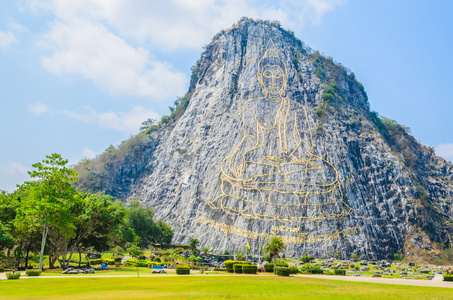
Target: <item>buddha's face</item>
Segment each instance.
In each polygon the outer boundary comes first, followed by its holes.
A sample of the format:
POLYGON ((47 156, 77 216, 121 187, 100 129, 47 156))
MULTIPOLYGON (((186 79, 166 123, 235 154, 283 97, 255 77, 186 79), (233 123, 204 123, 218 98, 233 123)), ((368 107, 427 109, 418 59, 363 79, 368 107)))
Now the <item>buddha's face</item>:
POLYGON ((262 70, 261 77, 262 83, 267 92, 272 95, 276 95, 280 93, 285 87, 285 83, 286 79, 285 73, 279 65, 266 65, 262 70))

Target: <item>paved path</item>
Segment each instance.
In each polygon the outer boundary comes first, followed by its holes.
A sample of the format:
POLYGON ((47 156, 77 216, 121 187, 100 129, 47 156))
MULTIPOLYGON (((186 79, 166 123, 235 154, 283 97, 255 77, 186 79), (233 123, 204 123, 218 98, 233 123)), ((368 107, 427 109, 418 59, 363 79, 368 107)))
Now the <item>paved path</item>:
MULTIPOLYGON (((405 285, 416 286, 435 287, 448 288, 453 288, 453 282, 426 280, 416 280, 398 279, 384 278, 362 277, 346 276, 324 275, 302 275, 293 275, 296 277, 332 280, 374 283, 387 284, 405 285)), ((109 277, 113 278, 124 277, 138 277, 135 275, 76 275, 54 276, 49 276, 29 277, 25 275, 25 272, 21 272, 21 279, 35 279, 58 278, 84 278, 109 277)), ((145 274, 139 276, 141 277, 145 277, 164 278, 168 276, 181 276, 174 274, 145 274)), ((213 276, 251 276, 249 275, 238 275, 240 274, 232 275, 223 274, 221 275, 210 275, 213 276)), ((0 280, 6 280, 6 273, 0 273, 0 280)), ((192 274, 192 276, 207 276, 200 274, 192 274)))
POLYGON ((348 276, 322 275, 307 275, 294 275, 297 277, 301 277, 321 279, 360 282, 376 283, 385 284, 407 285, 416 286, 437 287, 448 288, 453 288, 453 282, 442 281, 428 280, 411 280, 407 279, 385 278, 362 277, 348 276))

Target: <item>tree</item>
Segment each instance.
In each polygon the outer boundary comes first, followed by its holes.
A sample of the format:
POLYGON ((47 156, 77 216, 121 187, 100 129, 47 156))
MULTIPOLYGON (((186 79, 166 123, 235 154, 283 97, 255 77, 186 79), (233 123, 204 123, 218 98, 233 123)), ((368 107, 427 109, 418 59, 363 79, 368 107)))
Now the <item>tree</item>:
POLYGON ((335 251, 334 253, 334 257, 337 259, 339 259, 341 255, 342 254, 338 251, 335 251))
POLYGON ((242 250, 238 250, 237 254, 236 255, 236 259, 240 261, 241 261, 245 260, 246 256, 246 253, 242 250))
POLYGON ((274 235, 267 243, 264 248, 265 252, 266 253, 270 254, 273 258, 274 262, 274 268, 275 270, 277 257, 285 248, 286 250, 286 246, 283 241, 280 237, 275 237, 274 235))
MULTIPOLYGON (((42 271, 43 254, 48 234, 53 237, 62 236, 68 238, 73 236, 76 228, 73 222, 74 220, 70 210, 77 200, 76 192, 71 183, 77 181, 77 173, 73 170, 66 167, 68 160, 63 159, 59 154, 54 153, 49 155, 41 162, 36 163, 31 166, 36 169, 28 172, 30 177, 38 179, 40 182, 26 182, 20 187, 26 191, 25 196, 18 211, 18 222, 38 222, 42 227, 42 236, 39 267, 42 271)), ((54 266, 49 255, 49 260, 50 267, 54 266)), ((58 241, 53 241, 55 247, 58 241)))
POLYGON ((199 253, 198 252, 197 246, 198 247, 200 243, 199 243, 198 239, 191 239, 189 245, 190 250, 191 250, 193 256, 195 253, 199 253))
POLYGON ((73 213, 75 219, 74 223, 77 228, 74 237, 66 240, 63 250, 61 254, 60 264, 65 270, 69 265, 73 252, 83 244, 86 248, 92 246, 96 248, 96 243, 91 243, 96 240, 110 240, 113 232, 115 232, 116 228, 123 223, 125 215, 125 210, 123 206, 113 205, 112 200, 115 199, 111 196, 105 195, 99 194, 86 194, 80 195, 83 199, 78 203, 80 204, 73 213), (68 253, 69 255, 68 259, 66 259, 68 253))
POLYGON ((203 254, 207 257, 209 253, 210 249, 206 247, 203 247, 202 250, 203 254))
POLYGON ((130 243, 134 241, 137 235, 141 240, 140 247, 144 248, 151 243, 170 244, 173 236, 173 231, 170 226, 161 220, 156 222, 153 220, 154 216, 154 211, 152 207, 144 207, 137 201, 131 201, 130 205, 126 212, 126 218, 125 225, 123 229, 123 241, 130 243))
POLYGON ((156 124, 157 124, 157 120, 152 118, 150 118, 145 121, 141 123, 140 131, 143 131, 156 124))
POLYGON ((16 209, 17 203, 15 203, 13 195, 5 193, 3 190, 0 194, 0 252, 2 252, 6 249, 10 249, 14 247, 16 240, 13 235, 14 222, 16 215, 16 209))

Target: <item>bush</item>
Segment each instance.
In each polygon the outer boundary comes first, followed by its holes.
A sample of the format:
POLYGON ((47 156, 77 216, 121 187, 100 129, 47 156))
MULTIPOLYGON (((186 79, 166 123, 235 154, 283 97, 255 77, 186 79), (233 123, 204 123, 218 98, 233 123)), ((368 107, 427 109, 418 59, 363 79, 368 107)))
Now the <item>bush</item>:
POLYGON ((243 264, 234 264, 233 267, 234 273, 242 274, 243 272, 242 273, 242 268, 243 264))
POLYGON ((7 272, 6 275, 7 279, 10 280, 15 279, 19 279, 21 275, 20 272, 7 272))
POLYGON ((324 271, 320 266, 316 265, 307 264, 303 266, 302 265, 301 272, 307 274, 323 274, 324 271))
POLYGON ((115 263, 120 263, 122 260, 122 258, 120 257, 115 257, 114 260, 115 263))
POLYGON ((89 261, 90 265, 100 265, 103 261, 104 263, 104 259, 90 259, 89 261))
POLYGON ((314 257, 313 256, 309 256, 305 254, 304 256, 300 258, 300 261, 302 261, 306 263, 308 263, 313 260, 314 260, 314 257))
MULTIPOLYGON (((265 272, 274 272, 274 263, 268 263, 264 265, 265 272)), ((277 267, 288 267, 288 264, 282 261, 277 261, 276 264, 277 267)))
POLYGON ((272 263, 268 263, 264 264, 265 273, 266 272, 273 272, 274 264, 272 263))
POLYGON ((346 270, 337 269, 335 270, 334 271, 334 275, 340 275, 345 276, 346 274, 346 270))
POLYGON ((250 265, 246 264, 244 265, 243 263, 242 268, 242 273, 247 274, 255 274, 257 273, 257 269, 258 269, 257 265, 250 265))
POLYGON ((135 266, 136 263, 135 260, 131 259, 127 259, 124 263, 125 268, 126 267, 130 267, 135 266))
POLYGON ((445 275, 444 277, 444 281, 453 281, 453 276, 449 275, 445 275))
POLYGON ((137 267, 146 267, 150 266, 148 264, 148 262, 144 261, 139 261, 134 265, 137 267))
POLYGON ((289 266, 290 274, 296 274, 300 272, 300 271, 297 267, 293 266, 291 266, 290 268, 289 266))
POLYGON ((4 267, 0 266, 0 273, 3 272, 4 272, 4 267))
POLYGON ((176 269, 176 274, 181 275, 185 275, 190 274, 190 267, 186 266, 177 266, 176 269))
POLYGON ((213 271, 225 271, 226 273, 227 269, 225 268, 214 268, 213 271))
POLYGON ((289 276, 290 274, 290 268, 288 267, 276 267, 275 272, 276 275, 281 276, 289 276))
POLYGON ((27 270, 26 273, 27 276, 40 276, 42 272, 41 270, 27 270))
POLYGON ((225 267, 229 273, 233 273, 234 271, 233 267, 235 263, 236 264, 246 264, 250 265, 252 263, 243 261, 229 260, 225 260, 224 263, 225 267))

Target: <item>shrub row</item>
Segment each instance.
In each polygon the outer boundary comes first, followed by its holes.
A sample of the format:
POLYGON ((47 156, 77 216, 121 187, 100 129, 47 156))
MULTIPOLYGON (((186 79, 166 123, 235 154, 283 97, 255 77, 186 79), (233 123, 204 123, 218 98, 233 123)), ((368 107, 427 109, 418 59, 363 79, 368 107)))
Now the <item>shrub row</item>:
POLYGON ((4 272, 4 267, 0 266, 0 273, 3 272, 4 272))
POLYGON ((227 271, 227 269, 225 268, 214 268, 213 271, 227 271))
POLYGON ((107 261, 109 265, 113 265, 115 264, 115 260, 113 259, 93 259, 89 260, 90 265, 99 265, 107 261))
POLYGON ((247 274, 255 274, 257 273, 257 269, 258 269, 257 265, 249 265, 245 264, 247 265, 242 265, 242 273, 247 274))
MULTIPOLYGON (((264 266, 265 272, 274 272, 274 263, 266 263, 264 266)), ((276 263, 277 268, 278 267, 288 267, 288 264, 284 262, 278 261, 276 263)))
POLYGON ((276 267, 275 270, 275 274, 279 276, 289 276, 290 274, 290 268, 288 267, 276 267))
POLYGON ((233 273, 234 271, 233 266, 236 264, 246 264, 250 265, 252 263, 243 261, 229 260, 225 260, 227 261, 224 261, 225 268, 226 268, 228 272, 233 273))
POLYGON ((256 274, 257 272, 257 265, 252 265, 249 263, 245 264, 234 264, 233 267, 234 273, 245 274, 256 274))
POLYGON ((190 267, 186 266, 177 266, 176 269, 176 273, 179 275, 183 275, 190 274, 190 267))
POLYGON ((340 275, 345 276, 346 274, 346 270, 336 269, 334 271, 334 275, 340 275))
POLYGON ((453 276, 449 275, 445 275, 444 277, 444 281, 453 281, 453 276))
POLYGON ((8 272, 7 271, 6 276, 8 280, 15 279, 19 279, 21 275, 20 272, 8 272))
POLYGON ((42 272, 41 270, 26 270, 26 275, 29 276, 40 276, 42 272))

